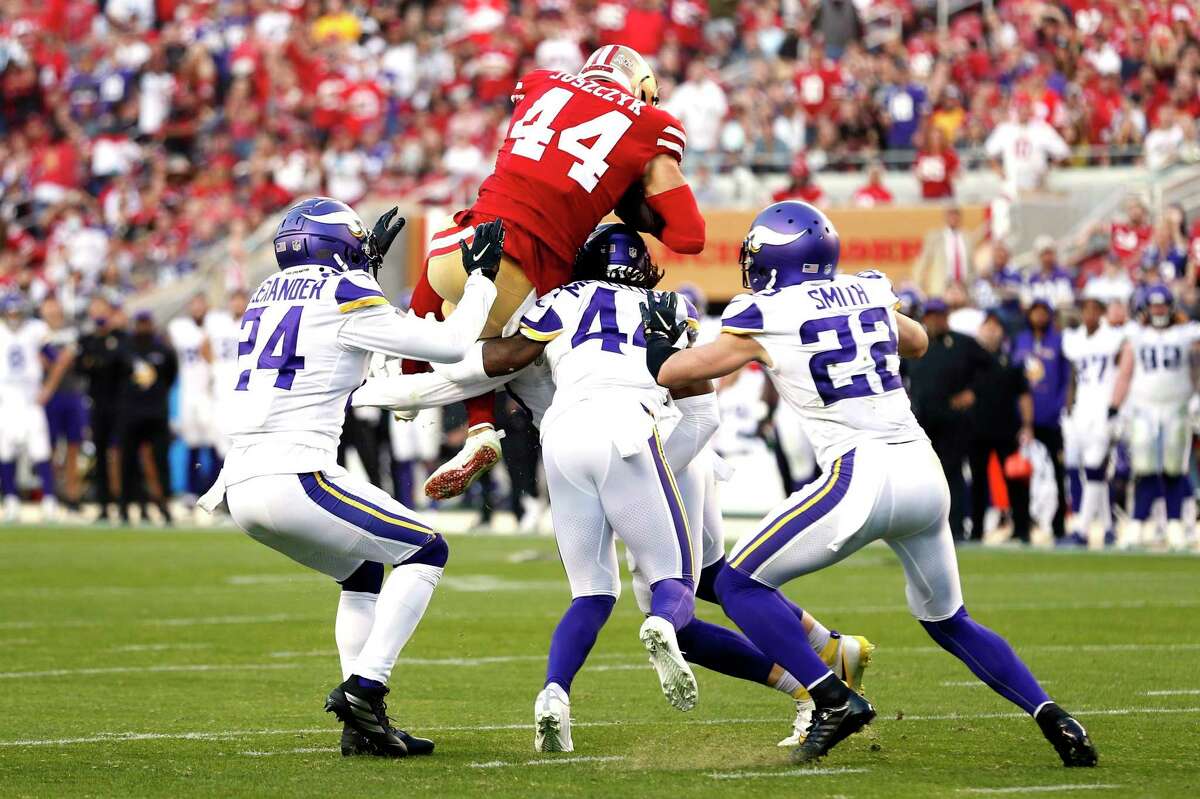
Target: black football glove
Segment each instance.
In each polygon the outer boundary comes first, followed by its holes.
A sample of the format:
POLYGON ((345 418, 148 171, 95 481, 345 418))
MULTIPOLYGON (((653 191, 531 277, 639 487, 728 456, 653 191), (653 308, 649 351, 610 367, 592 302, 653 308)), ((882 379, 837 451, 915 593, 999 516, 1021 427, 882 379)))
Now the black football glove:
POLYGON ((465 239, 460 242, 463 266, 468 274, 479 271, 490 280, 495 280, 498 273, 503 252, 504 232, 503 224, 499 219, 476 226, 471 246, 468 246, 465 239))
POLYGON ((677 321, 678 296, 673 292, 657 293, 647 289, 647 301, 640 305, 644 334, 646 341, 646 357, 647 367, 656 382, 663 363, 677 351, 673 345, 684 333, 687 326, 686 321, 677 321))
POLYGON ((367 254, 369 267, 376 272, 382 265, 385 256, 406 223, 404 216, 397 219, 398 207, 394 207, 378 218, 368 239, 367 254))

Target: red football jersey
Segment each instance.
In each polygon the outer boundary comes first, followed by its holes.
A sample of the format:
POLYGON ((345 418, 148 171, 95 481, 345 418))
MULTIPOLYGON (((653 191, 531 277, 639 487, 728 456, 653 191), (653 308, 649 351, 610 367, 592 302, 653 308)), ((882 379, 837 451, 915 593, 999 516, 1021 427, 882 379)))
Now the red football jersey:
POLYGON ((568 280, 576 252, 599 222, 608 215, 631 185, 641 180, 648 162, 660 153, 680 161, 687 143, 681 123, 665 111, 637 100, 615 86, 586 80, 569 73, 541 70, 529 73, 517 83, 512 121, 497 158, 494 172, 481 185, 478 199, 469 212, 505 220, 546 246, 561 262, 556 264, 527 263, 516 240, 506 238, 505 251, 518 260, 535 285, 551 284, 540 273, 550 269, 562 275, 556 286, 568 280))

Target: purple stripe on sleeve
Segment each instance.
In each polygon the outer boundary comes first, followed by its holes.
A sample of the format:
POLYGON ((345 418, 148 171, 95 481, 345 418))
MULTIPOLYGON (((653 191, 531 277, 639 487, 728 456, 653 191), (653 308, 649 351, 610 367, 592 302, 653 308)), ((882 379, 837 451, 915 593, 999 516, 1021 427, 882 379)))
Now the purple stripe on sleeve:
POLYGON ((764 322, 762 313, 756 304, 750 303, 734 315, 722 317, 722 326, 740 330, 759 331, 764 330, 764 322))
POLYGON ((360 286, 348 278, 344 277, 339 280, 335 295, 335 302, 339 305, 363 299, 369 297, 384 297, 383 293, 377 288, 360 286))

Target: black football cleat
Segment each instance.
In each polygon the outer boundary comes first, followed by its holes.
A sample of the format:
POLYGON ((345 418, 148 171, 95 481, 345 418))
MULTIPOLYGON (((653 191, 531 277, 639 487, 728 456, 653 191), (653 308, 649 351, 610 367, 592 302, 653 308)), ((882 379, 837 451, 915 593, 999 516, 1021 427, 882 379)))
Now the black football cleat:
POLYGON ((1035 718, 1047 740, 1051 743, 1060 757, 1065 767, 1095 767, 1098 762, 1098 753, 1086 730, 1079 722, 1056 705, 1049 705, 1035 718))
POLYGON ((369 753, 375 756, 396 758, 408 756, 409 751, 401 731, 391 726, 384 699, 388 692, 386 687, 371 688, 360 686, 358 675, 353 675, 331 691, 326 701, 325 710, 336 714, 343 723, 350 727, 369 743, 374 750, 369 753))
MULTIPOLYGON (((376 750, 373 744, 349 725, 345 723, 341 739, 341 754, 345 757, 349 757, 367 755, 372 756, 376 754, 376 750)), ((405 743, 409 756, 431 755, 434 750, 434 742, 430 740, 413 736, 404 731, 392 728, 393 732, 405 743)))
POLYGON ((850 692, 844 704, 834 707, 817 707, 813 712, 805 741, 792 751, 792 760, 797 763, 812 762, 824 757, 835 745, 851 735, 859 731, 874 719, 876 712, 870 702, 857 693, 850 692))

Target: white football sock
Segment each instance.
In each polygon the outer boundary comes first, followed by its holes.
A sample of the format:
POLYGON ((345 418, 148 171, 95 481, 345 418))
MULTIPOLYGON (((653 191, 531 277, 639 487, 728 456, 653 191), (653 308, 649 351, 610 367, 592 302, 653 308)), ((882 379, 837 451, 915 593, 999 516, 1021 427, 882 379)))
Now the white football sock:
POLYGON ((771 687, 790 696, 795 696, 796 691, 802 686, 799 681, 787 671, 783 671, 777 682, 771 687))
POLYGON ((443 572, 443 568, 420 563, 411 565, 401 564, 394 568, 381 589, 376 607, 375 620, 370 633, 355 663, 355 673, 364 678, 387 684, 398 655, 410 638, 426 609, 443 572))
POLYGON ((374 620, 378 594, 365 592, 341 591, 335 622, 335 639, 337 646, 344 680, 354 673, 355 663, 371 631, 374 620))
POLYGON ((820 656, 831 638, 830 631, 809 614, 805 614, 812 622, 812 626, 807 632, 809 644, 814 651, 820 656))
POLYGON ((1104 482, 1088 480, 1082 484, 1080 508, 1080 530, 1086 533, 1092 524, 1098 523, 1107 527, 1108 523, 1107 515, 1108 507, 1108 488, 1104 482))

